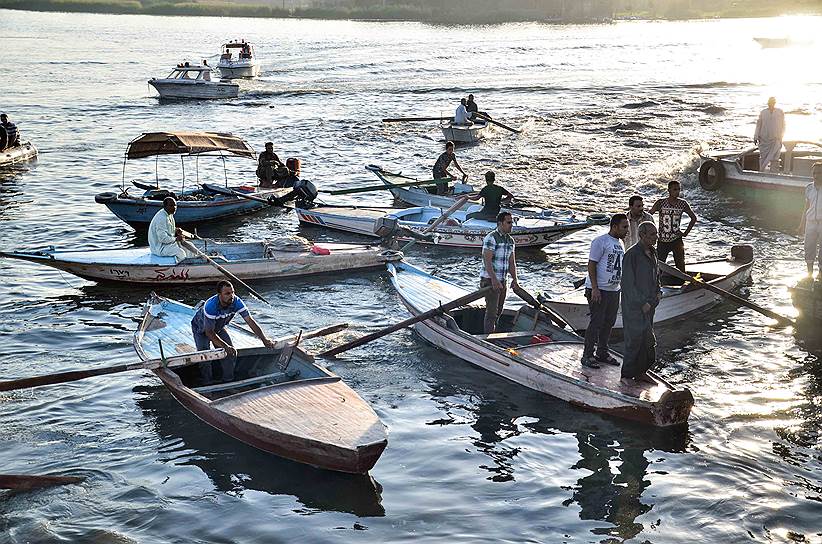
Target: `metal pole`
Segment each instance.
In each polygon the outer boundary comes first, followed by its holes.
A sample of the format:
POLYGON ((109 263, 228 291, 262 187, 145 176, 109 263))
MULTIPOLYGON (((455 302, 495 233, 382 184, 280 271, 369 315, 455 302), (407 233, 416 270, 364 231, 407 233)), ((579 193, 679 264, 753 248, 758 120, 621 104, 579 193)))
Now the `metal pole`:
POLYGON ((185 156, 181 155, 182 175, 182 183, 181 194, 184 190, 185 186, 185 172, 184 157, 185 156))

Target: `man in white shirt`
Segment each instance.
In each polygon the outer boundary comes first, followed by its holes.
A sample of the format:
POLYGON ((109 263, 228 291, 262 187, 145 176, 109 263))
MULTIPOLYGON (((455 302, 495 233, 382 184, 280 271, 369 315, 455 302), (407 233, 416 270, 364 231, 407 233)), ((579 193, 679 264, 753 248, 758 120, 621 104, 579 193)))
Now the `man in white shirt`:
POLYGON ((754 143, 759 146, 760 158, 760 165, 759 170, 762 171, 769 167, 772 172, 777 172, 779 168, 779 156, 782 146, 782 141, 785 129, 784 111, 775 107, 776 101, 775 97, 768 98, 768 107, 761 111, 756 126, 754 137, 754 143))
POLYGON ((585 295, 589 303, 590 321, 585 333, 585 341, 581 365, 592 368, 600 368, 600 363, 618 365, 618 361, 609 354, 609 341, 611 330, 616 320, 620 302, 620 284, 624 251, 623 240, 627 234, 629 227, 627 215, 619 212, 611 217, 609 232, 594 239, 591 244, 588 265, 588 274, 585 285, 585 295))
POLYGON ((799 234, 804 234, 804 251, 807 268, 808 276, 813 279, 813 272, 814 262, 818 254, 820 261, 820 270, 822 270, 822 226, 822 162, 816 162, 812 168, 813 183, 807 185, 805 191, 805 209, 799 227, 799 234))
POLYGON ((624 242, 626 250, 639 242, 638 227, 641 223, 648 221, 654 223, 653 216, 644 210, 644 202, 641 196, 634 195, 629 198, 629 207, 627 215, 629 222, 629 230, 624 242))
POLYGON ((470 119, 470 115, 466 108, 466 99, 462 97, 461 101, 460 106, 457 107, 455 114, 454 120, 454 124, 459 125, 472 125, 473 123, 470 119))
POLYGON ((176 257, 177 261, 184 260, 187 256, 187 252, 177 243, 183 240, 182 230, 176 227, 175 220, 173 216, 177 209, 176 200, 172 197, 166 197, 163 202, 163 208, 155 214, 150 224, 148 234, 149 246, 153 255, 170 257, 171 256, 176 257))

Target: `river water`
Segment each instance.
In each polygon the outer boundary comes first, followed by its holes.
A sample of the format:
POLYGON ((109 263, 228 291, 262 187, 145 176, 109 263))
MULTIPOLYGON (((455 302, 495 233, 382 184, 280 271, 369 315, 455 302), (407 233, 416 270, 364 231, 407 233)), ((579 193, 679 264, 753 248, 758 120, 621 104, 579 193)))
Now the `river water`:
MULTIPOLYGON (((362 167, 370 163, 425 176, 443 144, 436 124, 389 125, 381 117, 450 114, 459 97, 474 91, 481 108, 524 131, 517 136, 497 129, 485 143, 458 149, 458 158, 475 183, 491 168, 502 185, 543 205, 612 212, 623 208, 634 191, 654 201, 670 179, 679 179, 700 220, 686 244, 689 259, 722 257, 733 243, 752 243, 759 258, 745 296, 762 305, 793 316, 788 288, 804 271, 800 244, 790 233, 799 219, 750 209, 721 195, 701 192, 693 174, 700 148, 748 145, 757 113, 772 94, 786 111, 789 136, 820 136, 821 44, 763 51, 752 36, 813 38, 822 20, 814 17, 680 22, 629 22, 583 26, 516 25, 451 27, 406 23, 334 22, 32 13, 1 10, 0 105, 41 150, 39 162, 0 174, 1 247, 128 247, 137 242, 134 232, 92 199, 95 193, 119 186, 126 143, 146 130, 213 130, 237 132, 258 149, 270 138, 281 156, 301 156, 304 177, 327 189, 377 182, 362 167), (240 99, 216 103, 160 103, 144 82, 180 61, 213 58, 223 40, 241 37, 254 42, 263 61, 262 78, 242 82, 240 99)), ((822 542, 822 372, 816 340, 745 309, 724 305, 657 331, 665 378, 691 388, 697 400, 687 431, 660 432, 580 410, 495 377, 434 349, 406 330, 350 352, 330 366, 370 402, 391 431, 389 446, 369 477, 340 476, 264 455, 214 431, 181 408, 150 373, 123 374, 0 396, 0 462, 4 473, 83 475, 85 483, 36 492, 0 494, 0 542, 367 542, 408 541, 491 542, 822 542)), ((31 264, 0 260, 0 373, 12 377, 132 361, 131 335, 148 289, 100 285, 31 264)), ((274 334, 348 321, 353 332, 307 344, 314 350, 407 316, 385 275, 377 272, 254 284, 276 307, 246 299, 257 319, 274 334)), ((588 242, 602 230, 590 229, 519 258, 522 282, 531 289, 561 294, 584 270, 588 242)), ((294 215, 272 211, 200 229, 208 236, 251 241, 283 231, 320 239, 357 240, 298 227, 294 215)), ((467 286, 476 283, 478 255, 419 247, 409 252, 409 260, 467 286)), ((190 303, 209 296, 209 288, 162 289, 161 294, 190 303)), ((153 181, 155 164, 134 162, 125 178, 153 181)), ((237 159, 227 165, 232 179, 253 179, 253 164, 237 159)), ((179 159, 159 160, 159 176, 179 180, 179 159)), ((201 176, 222 180, 222 166, 201 161, 201 176)), ((388 206, 389 195, 372 192, 359 200, 388 206)))

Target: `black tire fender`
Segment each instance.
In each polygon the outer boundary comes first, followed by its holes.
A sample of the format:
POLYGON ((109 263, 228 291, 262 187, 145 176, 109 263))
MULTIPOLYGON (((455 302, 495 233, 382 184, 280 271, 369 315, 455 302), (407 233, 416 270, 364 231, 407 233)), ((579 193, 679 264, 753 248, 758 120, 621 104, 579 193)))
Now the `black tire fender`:
POLYGON ((726 173, 725 168, 719 160, 709 159, 702 164, 699 170, 699 182, 701 187, 707 191, 715 191, 719 189, 724 181, 726 173), (713 171, 713 175, 711 175, 711 171, 713 171))
POLYGON ((117 199, 117 194, 113 192, 103 192, 95 195, 95 202, 104 204, 105 203, 111 202, 117 199))

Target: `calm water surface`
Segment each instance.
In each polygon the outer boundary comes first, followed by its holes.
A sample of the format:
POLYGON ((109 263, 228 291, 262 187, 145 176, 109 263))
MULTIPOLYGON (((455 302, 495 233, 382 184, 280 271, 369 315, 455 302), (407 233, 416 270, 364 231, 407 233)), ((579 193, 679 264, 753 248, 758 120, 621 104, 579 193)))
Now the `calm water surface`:
MULTIPOLYGON (((516 137, 500 129, 481 145, 461 148, 457 156, 476 183, 486 169, 495 169, 502 184, 542 205, 611 212, 622 208, 633 191, 650 201, 663 195, 666 180, 678 178, 700 219, 686 248, 690 258, 722 257, 733 243, 752 242, 760 259, 745 294, 758 303, 792 315, 787 287, 802 273, 801 246, 790 233, 799 219, 748 210, 729 199, 700 192, 693 173, 698 151, 711 145, 748 145, 757 112, 773 94, 788 114, 788 135, 820 137, 821 45, 763 51, 750 38, 814 35, 822 20, 809 18, 679 22, 627 22, 598 26, 513 25, 454 28, 416 24, 50 14, 0 11, 2 89, 0 106, 42 150, 39 163, 0 174, 1 247, 128 247, 138 242, 132 230, 92 200, 94 194, 120 184, 125 145, 144 130, 215 130, 236 132, 259 148, 270 138, 281 155, 302 157, 304 177, 324 187, 342 188, 375 181, 362 167, 370 162, 424 176, 441 148, 440 133, 433 124, 382 125, 381 117, 451 113, 457 99, 472 90, 483 108, 525 131, 516 137), (239 36, 255 42, 264 64, 261 79, 241 82, 241 98, 221 103, 160 103, 144 82, 182 60, 214 59, 221 42, 239 36)), ((0 493, 0 542, 365 542, 408 541, 491 542, 818 542, 822 540, 822 368, 815 336, 770 327, 767 319, 744 309, 721 306, 658 331, 665 378, 691 387, 698 401, 686 432, 659 432, 585 412, 512 384, 435 350, 405 330, 335 360, 331 367, 371 403, 390 429, 390 445, 369 477, 341 476, 273 458, 219 434, 183 410, 150 373, 132 373, 0 396, 1 472, 84 475, 86 483, 32 493, 0 493)), ((43 267, 4 260, 0 262, 0 367, 5 377, 134 361, 130 337, 148 290, 95 284, 43 267)), ((274 334, 348 321, 354 331, 309 345, 314 349, 407 316, 383 272, 255 284, 276 308, 247 299, 257 319, 274 334)), ((600 231, 588 230, 547 248, 520 256, 522 282, 532 289, 561 293, 583 272, 588 242, 600 231)), ((293 215, 273 211, 201 229, 204 235, 248 241, 283 232, 330 240, 327 233, 299 228, 293 215)), ((479 261, 475 254, 416 248, 409 260, 465 285, 474 285, 479 261)), ((207 288, 174 288, 161 293, 191 303, 210 295, 207 288)), ((153 161, 128 166, 127 179, 153 180, 153 161)), ((231 178, 252 180, 253 165, 238 159, 228 164, 231 178)), ((179 159, 159 160, 159 176, 179 180, 179 159)), ((222 167, 202 162, 201 177, 222 179, 222 167)), ((387 194, 364 195, 365 201, 388 205, 387 194)))

